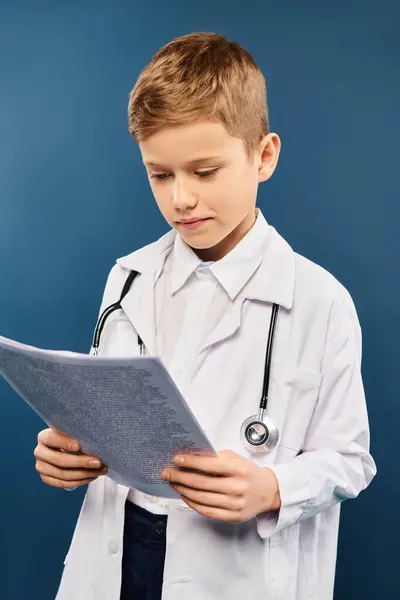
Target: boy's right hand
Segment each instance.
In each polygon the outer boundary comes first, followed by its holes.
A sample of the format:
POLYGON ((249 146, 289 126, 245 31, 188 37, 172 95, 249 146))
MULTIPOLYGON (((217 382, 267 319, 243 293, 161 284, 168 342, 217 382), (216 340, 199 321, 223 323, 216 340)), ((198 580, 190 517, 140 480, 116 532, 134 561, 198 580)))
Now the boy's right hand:
POLYGON ((80 449, 79 443, 74 438, 68 437, 49 428, 41 431, 38 436, 38 444, 33 452, 36 459, 36 469, 39 473, 43 482, 52 486, 67 489, 72 489, 82 485, 87 484, 95 480, 98 476, 106 474, 108 470, 98 457, 76 454, 80 449), (90 464, 91 461, 97 461, 98 465, 90 464))

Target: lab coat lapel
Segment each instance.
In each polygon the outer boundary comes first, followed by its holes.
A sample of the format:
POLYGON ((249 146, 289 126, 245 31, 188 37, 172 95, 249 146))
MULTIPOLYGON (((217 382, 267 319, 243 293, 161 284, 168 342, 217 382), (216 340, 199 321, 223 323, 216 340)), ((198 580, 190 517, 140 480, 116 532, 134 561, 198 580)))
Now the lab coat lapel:
POLYGON ((121 306, 136 331, 143 341, 147 354, 156 355, 155 307, 155 282, 162 269, 169 250, 173 244, 176 234, 175 230, 171 230, 158 240, 147 246, 141 248, 126 256, 117 259, 118 264, 127 269, 138 271, 138 275, 135 279, 130 290, 122 301, 121 306))
POLYGON ((222 341, 233 335, 240 327, 241 323, 241 317, 243 304, 247 297, 246 292, 242 292, 237 297, 233 303, 230 310, 223 316, 221 320, 204 343, 200 350, 201 352, 212 345, 222 341))
POLYGON ((130 290, 121 303, 122 308, 138 334, 142 339, 146 349, 146 353, 152 355, 156 355, 155 328, 155 311, 154 288, 154 273, 139 273, 130 290))
POLYGON ((243 304, 245 300, 253 300, 278 305, 290 310, 293 304, 295 276, 295 262, 293 250, 274 228, 270 226, 270 234, 257 268, 254 274, 234 300, 230 310, 224 316, 200 349, 201 352, 212 345, 222 341, 233 335, 240 327, 243 304))

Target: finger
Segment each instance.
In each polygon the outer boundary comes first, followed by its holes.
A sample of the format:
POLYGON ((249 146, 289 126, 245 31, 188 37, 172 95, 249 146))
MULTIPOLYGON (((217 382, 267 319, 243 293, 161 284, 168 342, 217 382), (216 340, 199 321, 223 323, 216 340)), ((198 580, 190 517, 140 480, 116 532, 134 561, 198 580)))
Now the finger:
POLYGON ((217 477, 199 473, 194 473, 180 469, 171 468, 173 469, 168 469, 169 477, 169 484, 182 485, 188 488, 204 491, 208 491, 225 495, 234 496, 232 497, 242 496, 246 490, 246 485, 245 481, 232 477, 217 477))
POLYGON ((91 478, 96 478, 107 473, 107 467, 96 471, 87 469, 88 470, 70 469, 63 469, 39 460, 36 463, 36 470, 42 475, 57 479, 63 481, 79 481, 91 478))
POLYGON ((178 455, 174 457, 174 464, 182 468, 188 468, 193 469, 213 475, 226 476, 232 476, 234 475, 245 476, 246 472, 246 459, 240 456, 223 455, 210 457, 191 454, 186 454, 182 455, 178 455), (179 462, 179 459, 183 459, 183 462, 179 462))
POLYGON ((77 469, 92 468, 99 468, 102 464, 101 460, 97 457, 64 453, 41 444, 39 444, 34 451, 34 455, 37 459, 62 468, 73 468, 77 469))
POLYGON ((241 511, 244 507, 244 497, 230 496, 223 494, 211 492, 206 492, 202 490, 196 490, 179 485, 172 485, 171 487, 177 491, 185 500, 187 499, 197 504, 214 508, 218 508, 232 512, 241 511))
POLYGON ((231 511, 222 509, 203 505, 199 503, 194 502, 184 497, 182 498, 187 505, 198 513, 208 518, 211 518, 216 520, 234 523, 238 523, 242 522, 242 519, 240 513, 236 511, 231 511))
POLYGON ((41 431, 38 435, 38 443, 53 448, 68 450, 77 452, 80 448, 79 442, 74 438, 66 436, 53 430, 49 428, 41 431))
POLYGON ((98 478, 96 477, 88 478, 84 480, 70 481, 65 481, 55 478, 46 476, 42 476, 42 481, 47 484, 54 487, 65 489, 72 489, 92 482, 98 478))

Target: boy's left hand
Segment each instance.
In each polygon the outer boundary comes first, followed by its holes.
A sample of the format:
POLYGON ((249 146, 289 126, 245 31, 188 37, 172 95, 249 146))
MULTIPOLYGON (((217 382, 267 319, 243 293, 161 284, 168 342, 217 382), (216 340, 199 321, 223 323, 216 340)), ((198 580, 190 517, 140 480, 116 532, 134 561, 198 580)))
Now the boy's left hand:
POLYGON ((274 474, 270 469, 262 467, 230 450, 218 451, 216 457, 201 456, 190 454, 182 454, 175 456, 174 463, 178 465, 179 456, 185 460, 180 467, 166 468, 162 474, 162 479, 167 479, 166 474, 172 488, 176 490, 186 504, 200 514, 218 520, 237 523, 248 521, 255 516, 267 511, 279 510, 281 505, 278 482, 274 474), (201 473, 186 471, 186 468, 199 470, 201 473))

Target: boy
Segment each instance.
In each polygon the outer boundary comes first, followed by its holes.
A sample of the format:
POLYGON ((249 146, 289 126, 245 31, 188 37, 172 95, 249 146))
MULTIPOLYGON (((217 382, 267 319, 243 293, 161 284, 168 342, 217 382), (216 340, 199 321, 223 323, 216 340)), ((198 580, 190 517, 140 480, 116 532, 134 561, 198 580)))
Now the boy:
POLYGON ((143 71, 131 93, 128 112, 130 132, 139 145, 154 197, 171 230, 161 239, 117 261, 108 278, 100 311, 118 300, 131 270, 139 273, 120 306, 108 319, 101 336, 100 355, 138 354, 138 334, 148 353, 159 355, 218 452, 217 457, 182 456, 186 462, 163 473, 182 499, 166 501, 114 483, 89 457, 72 455, 74 441, 48 429, 40 432, 35 453, 38 471, 45 483, 69 489, 89 482, 56 600, 181 600, 242 600, 250 594, 264 600, 332 600, 341 501, 355 497, 370 483, 377 469, 369 452, 369 429, 361 375, 361 333, 353 302, 344 287, 323 269, 294 252, 255 206, 258 184, 272 177, 280 152, 280 137, 269 131, 265 78, 245 49, 214 33, 199 33, 178 38, 161 49, 143 71), (241 423, 257 410, 262 390, 267 337, 275 304, 279 311, 274 335, 266 416, 277 426, 278 443, 265 452, 255 453, 242 443, 241 423))

